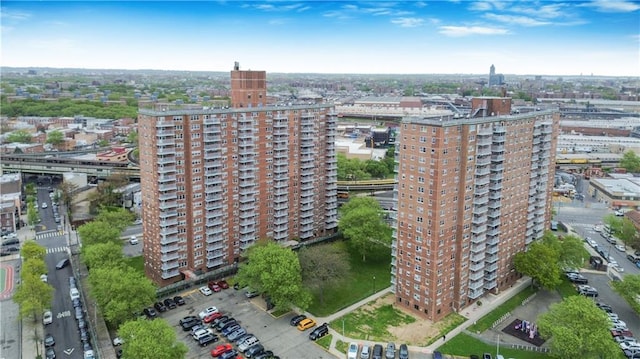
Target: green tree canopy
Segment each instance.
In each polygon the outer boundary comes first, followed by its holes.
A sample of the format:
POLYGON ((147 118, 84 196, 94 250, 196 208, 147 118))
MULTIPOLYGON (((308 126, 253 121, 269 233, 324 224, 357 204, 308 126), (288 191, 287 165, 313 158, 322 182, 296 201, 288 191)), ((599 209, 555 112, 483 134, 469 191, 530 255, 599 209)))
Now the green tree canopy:
POLYGON ((623 154, 623 156, 620 161, 620 167, 625 168, 628 172, 632 173, 636 173, 640 172, 640 157, 633 151, 629 150, 623 154))
POLYGON ((70 210, 72 207, 72 203, 75 197, 78 186, 71 182, 66 181, 59 185, 58 190, 60 194, 60 199, 67 209, 70 210))
POLYGON ((128 266, 120 267, 104 267, 92 268, 89 274, 90 292, 93 297, 102 309, 105 319, 114 326, 118 326, 126 321, 134 318, 136 312, 154 302, 156 297, 156 289, 152 282, 143 275, 134 269, 128 266))
POLYGON ((25 187, 25 191, 27 196, 35 196, 37 193, 37 189, 35 184, 31 182, 29 183, 27 183, 25 187))
POLYGON ((178 340, 175 330, 163 319, 158 319, 150 321, 142 320, 128 321, 119 328, 118 333, 124 342, 123 347, 123 359, 181 359, 185 358, 189 348, 182 342, 178 340))
POLYGON ((35 207, 35 203, 30 201, 27 205, 27 223, 31 226, 35 226, 40 220, 38 209, 35 207))
POLYGON ((627 217, 623 217, 621 224, 617 233, 617 237, 622 240, 625 246, 631 246, 635 244, 638 238, 637 234, 638 234, 637 230, 633 222, 627 217))
POLYGON ((59 130, 53 130, 47 134, 47 138, 46 142, 55 146, 57 146, 63 143, 64 141, 64 134, 59 130))
POLYGON ((39 276, 31 275, 23 277, 16 289, 13 299, 20 307, 19 317, 24 318, 31 317, 35 322, 40 314, 41 316, 45 309, 50 307, 53 296, 54 289, 48 284, 40 280, 39 276))
POLYGON ((128 210, 121 207, 102 207, 94 220, 97 221, 101 221, 107 223, 116 228, 120 231, 122 231, 132 224, 135 219, 135 214, 128 210))
POLYGON ((92 245, 94 244, 112 242, 117 243, 121 243, 120 237, 121 231, 107 222, 97 221, 93 221, 80 226, 77 230, 82 241, 83 245, 92 245))
POLYGON ((573 268, 582 266, 589 257, 589 252, 584 247, 583 240, 574 235, 568 235, 559 240, 558 237, 548 230, 544 235, 542 239, 543 244, 553 249, 557 254, 558 258, 557 263, 560 268, 571 267, 573 268))
POLYGON ((6 141, 10 143, 31 143, 33 138, 31 133, 26 130, 20 129, 21 130, 16 130, 12 132, 5 137, 6 141))
POLYGON ((122 242, 117 243, 117 242, 110 241, 105 243, 97 243, 82 247, 82 256, 85 263, 89 269, 122 267, 125 263, 122 251, 122 242))
POLYGON ((134 144, 137 144, 138 140, 138 133, 135 131, 131 131, 127 136, 126 142, 134 144))
POLYGON ((358 250, 365 262, 366 256, 377 249, 381 246, 390 246, 392 238, 392 229, 384 222, 384 213, 379 204, 376 200, 370 197, 357 197, 352 199, 340 208, 340 214, 339 227, 344 236, 349 239, 349 244, 358 250))
POLYGON ((236 276, 238 282, 249 286, 253 289, 268 294, 277 310, 285 310, 294 305, 304 310, 308 307, 311 301, 311 295, 303 288, 300 262, 297 255, 291 250, 271 241, 261 241, 251 246, 247 251, 247 263, 241 265, 236 276))
POLYGON ((32 258, 23 262, 21 273, 21 280, 25 280, 32 277, 39 277, 43 274, 47 274, 47 268, 46 264, 43 259, 36 258, 32 258))
POLYGON ((324 244, 320 245, 306 246, 298 250, 298 256, 301 267, 303 283, 308 287, 318 291, 321 303, 324 303, 324 292, 325 288, 331 287, 339 284, 347 279, 344 273, 349 273, 350 267, 348 255, 343 249, 339 248, 333 244, 324 244))
POLYGON ((559 303, 553 304, 548 312, 541 315, 538 320, 538 327, 541 335, 545 338, 551 338, 551 352, 553 356, 560 358, 619 358, 621 352, 615 341, 611 340, 611 336, 608 331, 610 322, 605 312, 596 307, 593 301, 583 296, 569 296, 559 303))
POLYGON ((640 275, 636 274, 626 274, 621 281, 616 281, 612 282, 613 287, 615 291, 623 297, 638 314, 640 314, 640 275))
POLYGON ((46 248, 40 245, 34 240, 28 240, 23 243, 21 250, 21 255, 24 261, 27 261, 33 259, 38 259, 44 261, 46 253, 46 248))
POLYGON ((531 277, 545 289, 555 289, 561 282, 560 273, 560 269, 558 264, 559 256, 555 249, 545 244, 541 241, 536 241, 531 244, 526 252, 520 252, 515 255, 514 260, 514 264, 515 268, 518 272, 531 277))

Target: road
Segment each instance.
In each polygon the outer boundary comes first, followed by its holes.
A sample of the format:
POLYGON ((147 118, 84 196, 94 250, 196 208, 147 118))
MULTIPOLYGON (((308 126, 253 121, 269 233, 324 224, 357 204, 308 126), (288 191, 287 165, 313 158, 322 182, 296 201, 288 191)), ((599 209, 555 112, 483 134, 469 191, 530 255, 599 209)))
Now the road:
POLYGON ((56 264, 61 260, 69 257, 67 238, 63 231, 57 230, 57 223, 55 222, 52 202, 49 196, 48 187, 38 187, 37 197, 41 222, 36 232, 36 241, 47 249, 45 259, 48 270, 48 282, 55 290, 51 309, 53 316, 53 323, 46 326, 43 332, 52 334, 56 341, 55 348, 57 357, 69 359, 83 359, 82 347, 74 314, 74 309, 69 294, 69 277, 73 275, 71 265, 56 271, 56 264), (42 203, 47 203, 47 208, 42 208, 42 203))

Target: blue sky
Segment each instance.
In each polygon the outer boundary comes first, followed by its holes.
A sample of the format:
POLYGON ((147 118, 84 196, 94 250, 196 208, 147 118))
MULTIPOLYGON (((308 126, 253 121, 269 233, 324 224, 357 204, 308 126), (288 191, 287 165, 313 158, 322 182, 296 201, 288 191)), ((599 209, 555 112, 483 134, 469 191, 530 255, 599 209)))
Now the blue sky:
POLYGON ((614 0, 574 1, 476 1, 454 0, 428 1, 302 1, 232 1, 160 2, 6 1, 2 0, 0 64, 15 67, 66 67, 106 69, 151 69, 205 71, 230 71, 234 61, 239 61, 243 69, 265 70, 269 72, 412 74, 486 74, 491 64, 495 64, 497 72, 506 74, 640 76, 640 1, 614 0))

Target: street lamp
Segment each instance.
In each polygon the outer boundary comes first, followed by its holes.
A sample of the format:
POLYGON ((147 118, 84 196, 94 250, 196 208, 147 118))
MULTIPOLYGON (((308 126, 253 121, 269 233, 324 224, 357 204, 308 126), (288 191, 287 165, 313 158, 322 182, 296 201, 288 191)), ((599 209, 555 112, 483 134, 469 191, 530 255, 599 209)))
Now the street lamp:
POLYGON ((373 292, 375 295, 375 280, 376 278, 374 274, 373 279, 373 292))

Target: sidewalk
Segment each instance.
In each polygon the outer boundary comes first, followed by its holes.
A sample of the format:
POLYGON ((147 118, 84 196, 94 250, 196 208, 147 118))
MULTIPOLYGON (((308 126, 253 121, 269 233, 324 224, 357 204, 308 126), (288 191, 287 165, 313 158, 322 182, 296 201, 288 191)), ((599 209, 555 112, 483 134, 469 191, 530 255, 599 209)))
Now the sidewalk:
MULTIPOLYGON (((419 359, 424 359, 431 358, 431 353, 448 341, 465 330, 479 319, 499 306, 526 287, 530 285, 532 279, 524 277, 519 280, 511 287, 497 295, 490 294, 482 299, 483 305, 479 306, 473 304, 459 313, 468 319, 465 322, 447 334, 445 340, 440 339, 427 347, 409 346, 412 358, 419 359)), ((391 292, 391 288, 387 288, 331 315, 326 317, 316 317, 318 323, 333 321, 353 311, 369 302, 377 299, 391 292)), ((339 358, 343 358, 346 355, 335 348, 338 340, 346 343, 355 342, 372 346, 376 344, 381 344, 385 347, 387 343, 382 343, 357 339, 353 339, 342 335, 336 330, 330 327, 329 329, 332 336, 332 341, 329 348, 329 353, 339 358)), ((304 314, 310 317, 314 317, 309 313, 304 314)))
MULTIPOLYGON (((39 320, 35 322, 29 318, 26 318, 20 321, 21 333, 21 358, 25 359, 36 358, 39 352, 44 358, 44 346, 42 342, 44 338, 44 329, 41 321, 39 320), (41 342, 36 345, 36 337, 41 342)), ((29 226, 25 226, 16 231, 21 244, 22 245, 26 240, 35 238, 35 231, 29 228, 29 226)), ((20 276, 19 277, 20 266, 22 262, 20 259, 20 264, 16 266, 16 281, 15 285, 19 284, 20 276)), ((19 260, 19 254, 17 254, 19 260)))

